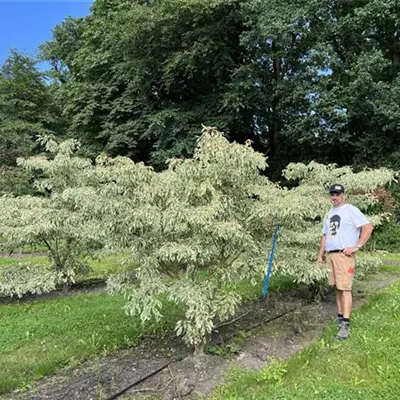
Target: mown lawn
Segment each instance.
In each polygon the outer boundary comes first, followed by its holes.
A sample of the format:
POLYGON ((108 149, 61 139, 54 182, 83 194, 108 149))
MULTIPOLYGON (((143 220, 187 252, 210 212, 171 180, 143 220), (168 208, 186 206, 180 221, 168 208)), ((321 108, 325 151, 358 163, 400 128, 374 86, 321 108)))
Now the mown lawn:
MULTIPOLYGON (((124 346, 135 346, 140 342, 144 329, 137 318, 128 317, 124 312, 123 307, 124 302, 121 296, 110 296, 104 293, 94 293, 90 294, 78 294, 71 297, 32 301, 19 304, 0 305, 0 394, 17 387, 25 386, 31 382, 49 374, 61 367, 71 367, 94 355, 103 354, 124 346)), ((146 335, 151 335, 156 331, 160 331, 171 328, 179 313, 176 308, 170 307, 166 310, 169 317, 159 324, 150 324, 145 327, 146 335)))
POLYGON ((327 327, 319 341, 286 362, 273 361, 270 366, 261 371, 249 373, 242 370, 232 370, 227 384, 218 388, 210 400, 299 400, 303 399, 344 400, 385 400, 400 399, 400 282, 395 286, 377 295, 360 309, 353 313, 352 324, 352 337, 347 341, 339 342, 333 338, 335 331, 334 323, 327 327))
MULTIPOLYGON (((129 254, 120 254, 116 255, 109 255, 97 260, 88 260, 91 271, 86 275, 77 277, 77 281, 82 281, 95 278, 105 278, 121 271, 125 268, 122 263, 122 260, 129 254)), ((45 266, 49 265, 49 257, 32 254, 25 254, 17 257, 0 257, 0 269, 11 266, 17 265, 20 263, 28 263, 36 265, 41 265, 45 266)))
POLYGON ((382 259, 385 260, 397 261, 400 262, 400 254, 398 253, 392 253, 382 252, 377 255, 382 259))
MULTIPOLYGON (((146 337, 172 331, 177 320, 182 317, 182 310, 172 303, 164 302, 163 311, 165 318, 159 323, 150 323, 143 327, 137 317, 129 317, 123 311, 124 299, 120 296, 110 296, 105 293, 86 293, 63 297, 32 300, 0 305, 0 394, 19 387, 29 387, 36 380, 55 372, 61 368, 72 368, 86 359, 112 352, 125 346, 135 346, 146 337)), ((243 282, 238 289, 246 301, 260 296, 262 289, 262 281, 259 287, 255 287, 248 282, 243 282)), ((292 280, 272 278, 270 291, 289 291, 293 286, 292 280)))

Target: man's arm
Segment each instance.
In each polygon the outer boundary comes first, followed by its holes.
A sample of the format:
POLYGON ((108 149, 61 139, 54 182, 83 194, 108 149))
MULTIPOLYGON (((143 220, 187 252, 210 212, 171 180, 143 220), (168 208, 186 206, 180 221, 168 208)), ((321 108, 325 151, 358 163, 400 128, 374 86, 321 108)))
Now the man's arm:
POLYGON ((369 223, 362 226, 359 239, 357 243, 357 247, 360 248, 370 239, 373 229, 373 225, 369 223))
POLYGON ((366 242, 370 239, 373 229, 373 225, 369 223, 364 225, 361 228, 360 236, 357 242, 356 247, 348 247, 343 250, 343 254, 350 255, 358 251, 361 247, 365 245, 366 242))
POLYGON ((318 264, 322 264, 323 262, 323 258, 325 250, 326 239, 326 235, 322 235, 319 249, 317 262, 318 264))

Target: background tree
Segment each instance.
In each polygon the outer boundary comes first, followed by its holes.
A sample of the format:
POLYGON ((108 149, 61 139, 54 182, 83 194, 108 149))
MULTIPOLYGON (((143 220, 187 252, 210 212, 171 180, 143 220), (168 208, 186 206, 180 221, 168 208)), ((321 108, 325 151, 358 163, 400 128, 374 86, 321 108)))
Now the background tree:
POLYGON ((11 49, 9 58, 5 62, 0 71, 0 165, 15 165, 16 157, 32 155, 39 150, 36 140, 38 135, 53 134, 60 136, 64 133, 65 123, 60 117, 61 113, 53 97, 52 88, 46 84, 43 74, 37 70, 34 60, 11 49))
POLYGON ((295 9, 289 13, 271 14, 270 9, 257 2, 259 14, 256 20, 268 39, 272 35, 267 33, 274 28, 282 38, 291 33, 294 45, 281 49, 283 64, 299 45, 302 51, 296 53, 301 69, 291 68, 296 82, 293 87, 293 95, 286 94, 288 101, 281 102, 284 117, 281 121, 282 150, 294 160, 296 156, 290 149, 298 149, 298 157, 305 157, 323 162, 334 162, 344 165, 354 164, 359 166, 397 165, 399 138, 396 127, 399 103, 398 92, 399 67, 398 22, 400 11, 398 3, 394 1, 351 1, 333 0, 307 2, 306 6, 295 2, 295 9), (290 23, 284 27, 281 22, 286 20, 290 23), (287 112, 294 105, 289 118, 287 112), (275 27, 283 27, 283 32, 275 27))
MULTIPOLYGON (((78 137, 93 148, 94 153, 104 149, 111 155, 127 155, 136 161, 143 160, 157 166, 163 166, 166 159, 172 156, 186 156, 192 154, 199 124, 203 123, 217 126, 225 131, 230 138, 243 142, 249 138, 256 140, 251 100, 245 96, 251 82, 244 72, 238 77, 234 73, 246 57, 246 50, 240 43, 240 36, 245 28, 240 11, 240 0, 223 1, 217 0, 207 1, 169 0, 149 2, 115 2, 97 1, 92 8, 92 13, 84 22, 81 48, 74 54, 72 78, 67 87, 66 113, 72 117, 72 129, 78 137)), ((63 37, 56 37, 46 47, 63 47, 63 37)))
POLYGON ((165 160, 172 156, 184 157, 192 154, 198 127, 202 122, 222 129, 229 139, 243 143, 247 139, 253 140, 256 149, 268 155, 271 168, 268 173, 277 179, 283 167, 292 161, 313 161, 376 166, 397 163, 398 73, 397 23, 400 11, 395 0, 352 1, 334 0, 290 1, 230 0, 194 1, 190 0, 116 1, 97 0, 92 7, 92 13, 83 20, 68 19, 55 30, 53 41, 42 47, 56 69, 68 70, 69 78, 62 86, 64 111, 72 121, 71 132, 89 146, 93 155, 104 149, 112 156, 119 154, 163 168, 165 160))
POLYGON ((307 53, 316 40, 315 34, 310 27, 310 22, 313 18, 313 2, 307 2, 293 1, 289 2, 279 1, 264 1, 252 0, 241 3, 241 11, 246 27, 241 36, 241 44, 246 50, 246 57, 242 66, 237 69, 236 74, 238 78, 238 88, 240 88, 239 80, 243 81, 246 75, 249 81, 247 93, 242 91, 244 96, 252 98, 249 103, 255 124, 254 129, 258 139, 256 149, 267 153, 272 168, 267 173, 277 176, 288 162, 297 160, 309 161, 313 159, 310 150, 302 142, 300 137, 291 140, 285 135, 285 131, 293 119, 304 113, 310 103, 307 94, 311 91, 312 81, 318 75, 316 70, 311 68, 307 53))
POLYGON ((59 83, 64 84, 68 82, 73 71, 74 59, 77 52, 83 44, 83 26, 84 18, 79 18, 67 17, 62 23, 55 26, 52 33, 53 35, 53 40, 45 43, 40 46, 41 54, 41 58, 51 63, 50 77, 59 83))

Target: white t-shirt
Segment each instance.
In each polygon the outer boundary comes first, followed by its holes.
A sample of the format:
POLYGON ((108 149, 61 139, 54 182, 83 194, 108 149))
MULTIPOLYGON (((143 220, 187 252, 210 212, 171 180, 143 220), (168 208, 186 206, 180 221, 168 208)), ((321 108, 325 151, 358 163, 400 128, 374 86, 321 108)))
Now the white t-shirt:
POLYGON ((359 238, 360 232, 363 225, 369 224, 369 222, 362 212, 355 206, 349 204, 345 204, 341 206, 331 209, 324 219, 322 234, 326 236, 325 251, 340 250, 346 247, 355 247, 359 238))

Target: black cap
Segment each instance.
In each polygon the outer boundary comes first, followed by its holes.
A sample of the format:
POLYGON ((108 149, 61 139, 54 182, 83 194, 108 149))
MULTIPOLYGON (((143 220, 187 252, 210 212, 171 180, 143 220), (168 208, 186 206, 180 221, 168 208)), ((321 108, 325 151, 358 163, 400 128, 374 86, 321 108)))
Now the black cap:
POLYGON ((335 184, 329 187, 329 193, 344 193, 345 191, 345 189, 343 185, 339 184, 335 184))

